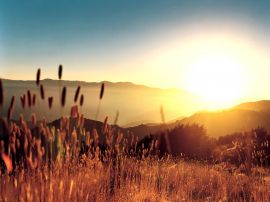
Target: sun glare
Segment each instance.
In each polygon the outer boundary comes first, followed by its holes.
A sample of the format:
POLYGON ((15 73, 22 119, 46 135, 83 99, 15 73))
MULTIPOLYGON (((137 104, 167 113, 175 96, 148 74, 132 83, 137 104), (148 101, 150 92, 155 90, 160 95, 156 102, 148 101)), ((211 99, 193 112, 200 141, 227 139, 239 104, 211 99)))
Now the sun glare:
POLYGON ((238 99, 243 95, 244 85, 244 80, 243 73, 241 70, 241 66, 236 62, 232 58, 213 54, 214 55, 205 56, 201 57, 194 61, 189 70, 187 77, 187 84, 189 91, 199 96, 201 96, 204 101, 208 103, 207 109, 214 109, 230 107, 231 105, 235 104, 238 99))

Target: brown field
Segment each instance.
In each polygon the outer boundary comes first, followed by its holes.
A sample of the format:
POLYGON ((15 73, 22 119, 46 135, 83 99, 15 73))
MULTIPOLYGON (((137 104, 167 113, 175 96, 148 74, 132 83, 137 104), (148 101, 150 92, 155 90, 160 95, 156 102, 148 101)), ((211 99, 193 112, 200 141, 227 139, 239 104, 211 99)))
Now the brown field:
POLYGON ((211 166, 198 163, 186 162, 179 160, 175 161, 170 158, 160 160, 148 158, 141 160, 123 157, 118 159, 116 168, 112 166, 112 162, 108 164, 103 164, 97 159, 85 159, 85 164, 72 163, 66 164, 56 163, 51 170, 47 167, 33 171, 23 170, 11 176, 5 175, 1 177, 0 191, 1 201, 269 201, 270 197, 270 184, 269 171, 259 168, 254 168, 251 175, 247 176, 236 171, 225 171, 223 165, 217 165, 211 166))

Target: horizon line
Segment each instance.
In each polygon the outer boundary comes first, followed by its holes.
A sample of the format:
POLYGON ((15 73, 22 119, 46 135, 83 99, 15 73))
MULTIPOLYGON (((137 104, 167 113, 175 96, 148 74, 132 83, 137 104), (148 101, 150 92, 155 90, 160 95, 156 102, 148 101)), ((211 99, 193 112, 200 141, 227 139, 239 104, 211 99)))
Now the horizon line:
MULTIPOLYGON (((50 78, 43 78, 45 79, 40 79, 40 81, 50 80, 53 81, 73 82, 77 82, 90 83, 88 84, 95 83, 100 83, 100 84, 104 82, 105 83, 119 84, 124 83, 130 84, 143 87, 154 89, 167 90, 179 90, 186 93, 196 96, 197 95, 192 94, 192 93, 185 90, 181 88, 177 87, 170 87, 166 88, 154 86, 144 84, 140 83, 137 83, 129 81, 111 81, 107 80, 95 81, 75 80, 61 79, 62 80, 50 78)), ((0 79, 5 80, 14 81, 31 82, 36 82, 36 80, 34 79, 16 79, 6 78, 0 77, 0 79)))

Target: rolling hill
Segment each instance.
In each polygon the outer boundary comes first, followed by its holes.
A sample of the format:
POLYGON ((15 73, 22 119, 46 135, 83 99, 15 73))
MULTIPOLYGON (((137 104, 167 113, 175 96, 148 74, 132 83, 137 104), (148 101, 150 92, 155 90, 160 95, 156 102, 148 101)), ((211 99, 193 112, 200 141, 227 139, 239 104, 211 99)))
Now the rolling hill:
POLYGON ((253 102, 248 102, 242 103, 232 108, 235 109, 240 109, 253 111, 262 112, 270 113, 270 101, 268 100, 263 100, 259 101, 253 102))
MULTIPOLYGON (((226 135, 231 134, 237 132, 242 132, 249 131, 254 128, 263 127, 270 131, 270 113, 264 112, 268 109, 263 107, 266 110, 261 110, 262 108, 260 105, 262 102, 264 106, 266 102, 270 103, 270 101, 258 101, 251 104, 255 107, 252 107, 250 103, 243 103, 232 108, 227 110, 211 112, 200 112, 188 117, 173 122, 169 122, 166 126, 166 128, 172 128, 180 124, 191 124, 196 123, 205 127, 209 136, 213 137, 217 137, 226 135), (245 109, 248 106, 250 110, 245 109), (242 110, 240 106, 244 107, 242 110)), ((145 135, 154 134, 164 130, 164 127, 160 124, 140 124, 135 126, 122 128, 123 127, 116 127, 128 136, 129 132, 133 134, 141 140, 145 135)), ((92 129, 93 121, 91 120, 86 120, 85 125, 86 129, 90 130, 92 129)), ((102 123, 96 124, 101 127, 102 123)))
POLYGON ((236 132, 250 131, 252 129, 258 127, 265 127, 270 132, 270 101, 264 99, 263 101, 243 103, 232 108, 227 110, 214 112, 205 112, 197 113, 191 116, 178 121, 178 123, 182 123, 186 124, 197 123, 205 126, 206 129, 209 136, 216 137, 229 134, 236 132))

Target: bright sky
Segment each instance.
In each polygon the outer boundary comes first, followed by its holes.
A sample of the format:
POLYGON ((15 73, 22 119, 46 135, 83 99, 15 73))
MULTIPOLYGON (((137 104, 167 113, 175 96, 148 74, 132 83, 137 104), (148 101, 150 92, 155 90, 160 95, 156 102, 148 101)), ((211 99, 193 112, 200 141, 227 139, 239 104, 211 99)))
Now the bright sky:
POLYGON ((0 77, 14 79, 34 79, 37 67, 42 69, 42 77, 57 78, 57 68, 60 63, 64 65, 64 79, 71 80, 100 81, 104 80, 115 81, 130 81, 136 83, 165 88, 170 87, 177 87, 205 97, 214 101, 224 100, 229 97, 230 101, 243 97, 255 99, 270 99, 270 11, 270 2, 266 0, 255 1, 251 0, 226 0, 222 1, 212 0, 203 1, 191 0, 187 1, 173 0, 162 1, 156 0, 142 0, 132 1, 122 0, 106 1, 102 0, 90 1, 83 0, 73 1, 38 0, 16 1, 10 0, 0 2, 0 77))

